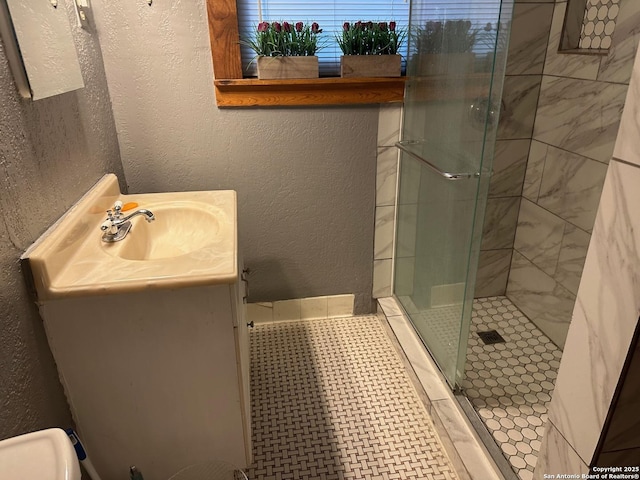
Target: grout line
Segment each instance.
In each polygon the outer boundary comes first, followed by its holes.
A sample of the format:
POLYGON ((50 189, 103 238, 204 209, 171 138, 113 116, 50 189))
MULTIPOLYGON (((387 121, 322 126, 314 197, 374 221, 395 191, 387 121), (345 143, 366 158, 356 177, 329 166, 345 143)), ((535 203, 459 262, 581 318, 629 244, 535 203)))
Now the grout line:
POLYGON ((546 420, 552 428, 556 431, 559 436, 563 439, 566 444, 570 449, 583 464, 588 468, 589 468, 589 463, 584 461, 584 460, 579 453, 575 450, 573 446, 567 439, 557 426, 553 423, 551 419, 546 420))
POLYGON ((639 166, 637 163, 630 162, 616 157, 612 157, 612 161, 629 166, 637 168, 640 168, 640 164, 639 166))

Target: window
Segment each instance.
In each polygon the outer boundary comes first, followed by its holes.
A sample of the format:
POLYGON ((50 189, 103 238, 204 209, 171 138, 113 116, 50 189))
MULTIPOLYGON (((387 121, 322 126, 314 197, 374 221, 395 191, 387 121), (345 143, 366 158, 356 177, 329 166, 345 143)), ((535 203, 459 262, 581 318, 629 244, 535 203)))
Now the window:
MULTIPOLYGON (((237 0, 240 38, 250 38, 259 22, 266 21, 288 21, 294 23, 301 20, 306 23, 317 22, 323 30, 321 38, 325 46, 318 53, 321 76, 339 76, 339 59, 341 52, 335 40, 336 35, 340 34, 344 22, 369 21, 395 21, 398 27, 407 30, 409 15, 409 0, 308 0, 304 2, 296 2, 292 0, 237 0)), ((255 62, 251 63, 255 54, 247 47, 241 47, 245 77, 254 75, 255 62)), ((407 39, 405 39, 401 53, 402 57, 407 59, 407 39)))
MULTIPOLYGON (((355 20, 378 20, 389 20, 393 19, 400 25, 409 15, 409 4, 402 0, 386 0, 388 11, 374 10, 363 14, 357 5, 369 5, 386 4, 382 0, 346 0, 346 4, 333 0, 329 3, 313 0, 318 5, 331 7, 323 16, 313 10, 302 10, 299 15, 285 14, 285 10, 278 10, 281 6, 300 5, 287 0, 236 0, 207 0, 217 103, 221 107, 295 105, 328 105, 403 102, 405 77, 344 79, 339 77, 324 77, 312 80, 261 80, 243 77, 247 73, 242 63, 240 46, 238 40, 241 36, 239 27, 246 24, 254 28, 260 20, 260 10, 265 20, 309 21, 317 21, 325 31, 328 42, 334 44, 332 30, 340 29, 343 21, 355 20), (265 7, 257 8, 258 2, 264 2, 265 7)), ((494 28, 500 16, 500 2, 496 0, 459 0, 453 3, 447 0, 422 0, 411 5, 412 24, 417 27, 424 26, 429 21, 441 21, 463 19, 471 21, 474 29, 479 29, 492 21, 494 28)), ((339 57, 337 45, 333 45, 334 56, 328 57, 322 69, 322 75, 328 75, 339 57)), ((406 44, 412 52, 411 39, 410 34, 406 44)), ((329 56, 330 51, 328 47, 323 54, 329 56)), ((405 59, 412 56, 404 52, 405 59)), ((481 53, 476 46, 475 53, 481 53)))
POLYGON ((461 24, 457 26, 450 32, 452 36, 445 35, 441 36, 447 45, 442 47, 444 52, 452 53, 456 49, 464 49, 464 37, 468 36, 467 40, 472 44, 469 51, 480 55, 492 52, 496 47, 496 39, 499 22, 504 27, 505 22, 501 18, 511 19, 511 11, 505 11, 512 8, 507 2, 501 2, 497 0, 458 0, 454 1, 438 0, 424 0, 415 4, 411 9, 413 34, 411 50, 419 49, 420 34, 429 22, 439 22, 443 24, 447 22, 464 23, 468 25, 465 29, 461 24), (446 42, 445 38, 458 41, 452 42, 446 42))
POLYGON ((271 80, 243 79, 243 74, 240 54, 236 0, 207 0, 207 6, 216 99, 218 107, 288 106, 293 105, 330 105, 392 103, 403 102, 405 77, 344 79, 340 78, 322 78, 315 80, 271 80))

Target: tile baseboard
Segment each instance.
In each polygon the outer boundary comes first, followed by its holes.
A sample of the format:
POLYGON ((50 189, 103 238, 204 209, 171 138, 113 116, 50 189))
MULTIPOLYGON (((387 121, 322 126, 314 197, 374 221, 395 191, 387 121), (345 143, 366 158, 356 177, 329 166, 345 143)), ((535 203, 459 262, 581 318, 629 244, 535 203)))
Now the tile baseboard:
POLYGON ((259 302, 247 304, 247 319, 256 323, 267 323, 284 321, 320 319, 342 317, 348 317, 353 315, 355 294, 343 294, 338 295, 311 297, 270 302, 259 302))

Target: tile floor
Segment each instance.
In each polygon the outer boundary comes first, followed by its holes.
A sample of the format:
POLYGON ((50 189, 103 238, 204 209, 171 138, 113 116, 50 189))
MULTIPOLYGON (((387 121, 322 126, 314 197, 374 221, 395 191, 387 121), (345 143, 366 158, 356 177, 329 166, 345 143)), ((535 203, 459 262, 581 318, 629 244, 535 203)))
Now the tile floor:
POLYGON ((533 472, 547 417, 547 405, 551 398, 562 352, 504 296, 475 299, 473 308, 471 330, 467 352, 466 377, 462 384, 465 393, 514 470, 522 480, 533 479, 533 472), (476 332, 496 329, 506 342, 486 346, 476 332))
POLYGON ((247 473, 249 480, 266 480, 285 479, 308 480, 359 479, 363 480, 394 479, 438 480, 459 479, 436 434, 426 410, 377 315, 345 318, 260 324, 251 331, 251 379, 254 455, 254 463, 247 473))

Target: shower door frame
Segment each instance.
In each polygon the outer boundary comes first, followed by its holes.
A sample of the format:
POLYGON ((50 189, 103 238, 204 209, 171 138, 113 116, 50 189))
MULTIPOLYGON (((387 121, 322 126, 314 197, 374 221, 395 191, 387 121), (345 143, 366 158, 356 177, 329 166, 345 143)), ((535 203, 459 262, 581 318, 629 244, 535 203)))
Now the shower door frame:
MULTIPOLYGON (((495 39, 493 60, 487 84, 488 92, 485 104, 480 103, 480 116, 476 105, 475 117, 484 119, 481 150, 476 168, 468 169, 444 168, 421 152, 414 139, 405 137, 407 121, 407 105, 403 110, 403 119, 402 138, 396 145, 400 151, 398 167, 398 180, 396 196, 396 222, 392 288, 394 297, 405 312, 422 341, 453 391, 457 391, 464 376, 467 344, 470 331, 471 317, 479 258, 482 231, 491 175, 503 85, 505 74, 508 41, 509 27, 498 32, 495 39), (420 332, 412 313, 402 301, 396 289, 398 265, 399 227, 403 166, 408 162, 407 157, 417 161, 426 169, 449 182, 476 182, 476 191, 470 225, 468 249, 458 253, 466 258, 466 271, 459 323, 455 369, 448 368, 420 332), (496 52, 499 40, 504 51, 496 52)), ((510 18, 513 10, 513 0, 497 0, 500 4, 498 20, 498 24, 504 23, 504 14, 510 18)), ((406 85, 405 100, 414 86, 410 76, 406 85)))

